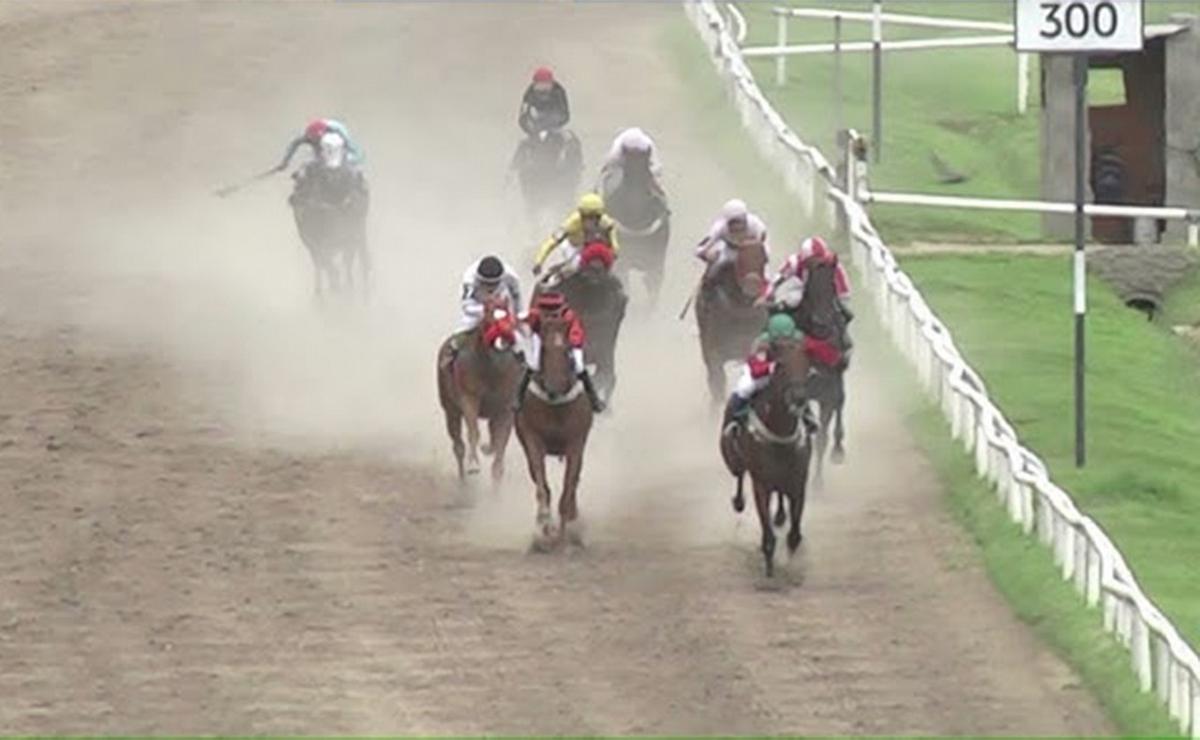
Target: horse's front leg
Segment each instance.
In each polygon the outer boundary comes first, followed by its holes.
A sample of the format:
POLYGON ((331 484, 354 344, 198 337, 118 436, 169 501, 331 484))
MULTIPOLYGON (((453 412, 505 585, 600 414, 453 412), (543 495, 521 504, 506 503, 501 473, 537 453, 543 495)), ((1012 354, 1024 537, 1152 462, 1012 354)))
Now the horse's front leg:
POLYGON ((559 514, 563 532, 574 544, 581 544, 581 538, 577 526, 571 526, 578 518, 577 495, 578 487, 581 476, 586 438, 586 434, 582 439, 572 444, 567 450, 563 489, 559 504, 559 514))
POLYGON ((843 415, 845 400, 844 392, 840 395, 834 416, 835 420, 834 435, 834 447, 831 459, 835 464, 841 464, 845 458, 845 453, 843 445, 844 439, 843 415))
POLYGON ((479 399, 463 395, 462 406, 467 435, 468 453, 468 461, 467 474, 477 474, 480 468, 479 447, 480 434, 478 421, 479 417, 479 399))
POLYGON ((503 478, 505 467, 505 453, 511 434, 513 426, 513 418, 511 414, 506 414, 489 419, 489 442, 488 447, 493 458, 491 471, 493 483, 498 485, 503 478))
POLYGON ((527 431, 522 433, 522 440, 524 445, 530 477, 535 486, 535 500, 537 508, 535 523, 538 536, 546 539, 553 533, 550 504, 551 494, 547 481, 545 461, 546 451, 541 439, 535 431, 527 431))
POLYGON ((765 562, 766 577, 773 577, 773 559, 776 542, 770 511, 771 489, 752 476, 752 482, 754 491, 756 507, 758 513, 762 535, 761 540, 761 549, 765 562))

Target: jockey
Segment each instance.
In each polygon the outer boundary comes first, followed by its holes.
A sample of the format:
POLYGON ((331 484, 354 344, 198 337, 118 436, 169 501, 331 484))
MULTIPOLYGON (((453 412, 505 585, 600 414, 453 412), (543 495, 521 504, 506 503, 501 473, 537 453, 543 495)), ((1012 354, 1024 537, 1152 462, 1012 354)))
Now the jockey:
POLYGON ((554 132, 566 126, 570 119, 569 103, 565 89, 555 78, 552 70, 547 67, 540 67, 534 71, 531 83, 525 90, 519 111, 518 124, 527 135, 533 137, 544 131, 554 132))
MULTIPOLYGON (((770 358, 771 345, 775 342, 790 339, 803 339, 803 335, 799 330, 791 316, 782 313, 772 315, 767 322, 766 330, 754 341, 751 353, 748 357, 728 402, 725 414, 726 418, 740 424, 745 421, 750 411, 753 397, 768 386, 775 369, 775 364, 770 358)), ((816 427, 811 410, 806 403, 801 419, 810 431, 815 431, 816 427)))
POLYGON ((584 347, 586 343, 586 335, 582 324, 576 313, 569 307, 563 294, 556 292, 543 292, 537 298, 533 306, 523 319, 530 335, 527 349, 524 354, 528 368, 518 387, 515 409, 520 409, 533 376, 540 370, 541 350, 541 321, 543 317, 557 316, 569 323, 568 340, 572 365, 577 378, 581 381, 588 396, 592 408, 595 413, 603 413, 604 405, 597 393, 584 361, 584 347))
POLYGON ((650 174, 655 191, 663 197, 665 192, 659 182, 662 169, 654 142, 642 129, 635 127, 623 130, 614 140, 601 169, 602 176, 611 169, 640 165, 645 167, 650 174))
POLYGON ((723 266, 734 261, 736 249, 744 245, 761 244, 769 257, 769 251, 766 226, 760 218, 749 211, 744 201, 733 199, 725 203, 718 217, 696 247, 695 256, 708 264, 705 276, 706 281, 713 279, 723 266))
POLYGON ((572 212, 559 228, 540 246, 534 260, 533 274, 539 275, 546 260, 565 239, 570 244, 570 252, 566 261, 575 262, 582 247, 592 243, 601 243, 609 246, 614 256, 620 251, 615 232, 615 223, 605 212, 603 200, 597 193, 587 193, 581 197, 576 210, 572 212))
POLYGON ((850 282, 844 267, 820 236, 814 236, 804 240, 796 253, 788 257, 778 274, 772 281, 767 294, 766 301, 769 305, 779 306, 788 311, 793 311, 798 307, 803 296, 809 265, 815 261, 835 264, 835 274, 834 278, 838 308, 847 324, 853 319, 853 314, 844 302, 850 298, 850 282))
POLYGON ((514 313, 520 310, 521 298, 519 279, 515 272, 494 255, 488 255, 476 261, 463 273, 461 296, 462 313, 458 327, 450 340, 451 360, 461 348, 466 337, 479 326, 484 317, 485 305, 487 301, 498 297, 507 298, 514 313))
POLYGON ((293 156, 300 147, 306 144, 310 147, 314 155, 319 155, 320 143, 323 136, 330 132, 338 134, 344 140, 347 151, 347 162, 357 168, 363 163, 364 157, 362 150, 352 139, 345 125, 339 121, 332 119, 316 119, 308 124, 302 134, 294 139, 289 145, 281 162, 276 167, 274 171, 279 172, 287 168, 293 156))

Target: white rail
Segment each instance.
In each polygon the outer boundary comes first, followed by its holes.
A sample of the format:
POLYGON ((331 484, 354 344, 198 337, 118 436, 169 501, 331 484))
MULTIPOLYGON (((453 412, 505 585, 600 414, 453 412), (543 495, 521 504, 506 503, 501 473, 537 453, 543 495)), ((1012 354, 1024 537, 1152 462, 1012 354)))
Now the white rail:
MULTIPOLYGON (((1014 38, 1010 35, 979 36, 935 39, 916 39, 881 42, 880 49, 885 52, 1000 46, 1012 46, 1014 38)), ((749 47, 742 50, 743 56, 748 57, 770 56, 774 57, 839 52, 871 52, 874 48, 873 42, 867 41, 858 42, 798 44, 782 46, 763 46, 749 47)))
POLYGON ((889 335, 914 368, 924 389, 941 407, 953 436, 973 455, 977 473, 993 487, 998 499, 1019 526, 1050 549, 1064 579, 1071 580, 1088 606, 1100 608, 1104 625, 1130 652, 1133 669, 1143 691, 1154 691, 1184 733, 1200 739, 1200 658, 1143 592, 1119 550, 1095 520, 1081 513, 1069 495, 1050 479, 1044 462, 1020 443, 1011 424, 990 399, 982 379, 964 360, 945 325, 938 319, 879 236, 862 205, 837 186, 835 170, 817 149, 804 143, 763 96, 725 22, 712 0, 689 0, 683 5, 708 48, 749 136, 770 163, 777 168, 805 214, 832 221, 831 204, 848 226, 852 259, 889 335))
MULTIPOLYGON (((923 16, 906 14, 881 13, 879 17, 883 22, 898 25, 959 30, 978 30, 1006 32, 1011 36, 1015 31, 1013 24, 923 16)), ((788 8, 774 7, 772 13, 793 17, 827 19, 831 20, 839 17, 845 20, 868 22, 873 22, 876 14, 868 12, 847 11, 807 8, 788 8)))

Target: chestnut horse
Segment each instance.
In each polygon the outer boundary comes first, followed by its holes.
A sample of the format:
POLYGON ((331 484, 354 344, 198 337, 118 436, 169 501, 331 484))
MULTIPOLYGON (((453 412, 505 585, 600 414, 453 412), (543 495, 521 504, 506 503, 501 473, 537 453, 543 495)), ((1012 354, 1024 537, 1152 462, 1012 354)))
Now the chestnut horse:
POLYGON ((486 302, 483 320, 453 357, 448 338, 439 349, 437 371, 439 400, 445 416, 446 428, 452 442, 460 480, 479 471, 479 419, 487 419, 489 428, 489 443, 483 447, 483 453, 492 455, 492 479, 497 482, 503 477, 504 457, 513 426, 513 404, 522 371, 522 363, 514 352, 516 320, 506 299, 494 299, 486 302), (465 421, 468 445, 464 445, 461 432, 465 421))
POLYGON ((706 366, 709 390, 714 406, 719 406, 724 400, 726 389, 725 367, 728 362, 743 360, 766 321, 766 309, 756 302, 765 287, 764 271, 768 261, 766 249, 762 243, 752 243, 736 247, 734 262, 718 268, 718 272, 709 279, 703 280, 695 302, 695 314, 699 331, 702 356, 706 366))
POLYGON ((806 385, 811 366, 803 338, 774 342, 770 351, 775 370, 769 384, 753 401, 745 428, 729 426, 735 422, 728 418, 724 420, 720 444, 721 453, 728 470, 736 478, 736 491, 732 503, 736 512, 744 511, 743 477, 750 473, 762 534, 761 546, 768 578, 773 575, 773 560, 776 541, 770 508, 773 493, 779 493, 781 510, 786 500, 792 522, 787 537, 788 553, 794 553, 802 539, 800 527, 805 502, 811 450, 808 430, 801 418, 807 399, 806 385))
POLYGON ((539 321, 541 340, 540 367, 531 380, 528 391, 516 416, 516 433, 525 453, 531 478, 534 484, 537 504, 535 547, 544 549, 558 542, 565 535, 578 542, 578 533, 569 527, 578 517, 576 498, 586 444, 593 421, 593 412, 582 382, 574 372, 568 338, 569 322, 560 314, 544 314, 539 321), (560 528, 556 530, 552 522, 551 507, 552 495, 546 472, 546 456, 565 458, 565 471, 559 505, 560 528))

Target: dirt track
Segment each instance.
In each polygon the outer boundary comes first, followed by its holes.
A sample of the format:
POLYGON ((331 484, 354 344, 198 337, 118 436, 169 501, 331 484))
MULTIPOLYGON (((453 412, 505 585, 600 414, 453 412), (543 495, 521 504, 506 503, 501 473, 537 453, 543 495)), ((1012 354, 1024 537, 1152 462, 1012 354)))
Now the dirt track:
POLYGON ((1007 611, 980 571, 974 550, 940 510, 937 488, 885 394, 869 381, 869 351, 855 375, 849 464, 811 502, 806 545, 772 588, 761 582, 754 521, 731 514, 691 330, 669 316, 689 290, 695 272, 679 238, 661 317, 638 316, 622 339, 617 416, 596 429, 581 493, 589 547, 548 557, 527 554, 534 508, 517 447, 504 491, 457 491, 433 395, 432 353, 454 318, 456 280, 469 257, 494 246, 518 256, 501 193, 520 84, 532 64, 553 59, 568 82, 590 165, 619 126, 640 123, 661 141, 681 235, 697 230, 728 194, 720 164, 707 158, 671 63, 652 47, 665 24, 684 22, 675 5, 317 3, 31 5, 0 4, 0 374, 0 732, 124 733, 1099 733, 1111 729, 1089 696, 1007 611), (309 303, 309 269, 293 238, 281 182, 218 201, 208 190, 271 163, 295 126, 319 111, 337 111, 367 147, 380 285, 372 310, 318 314, 309 303))

